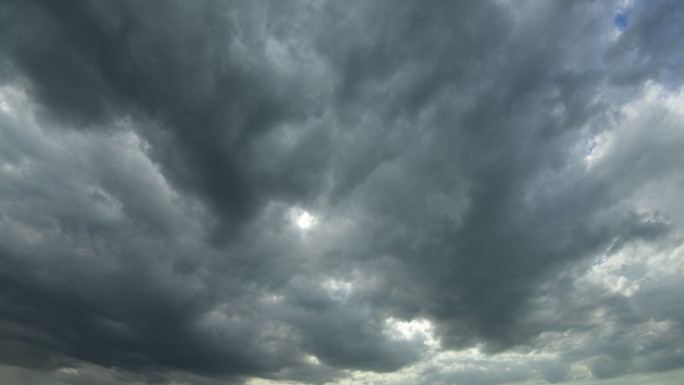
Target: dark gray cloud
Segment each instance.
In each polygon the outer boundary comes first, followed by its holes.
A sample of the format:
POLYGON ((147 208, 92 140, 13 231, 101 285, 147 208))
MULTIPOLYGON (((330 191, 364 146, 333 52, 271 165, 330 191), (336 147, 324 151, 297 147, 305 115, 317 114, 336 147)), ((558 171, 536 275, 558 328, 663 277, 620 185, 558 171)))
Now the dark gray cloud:
POLYGON ((256 383, 260 381, 495 384, 510 382, 587 380, 683 369, 684 316, 676 302, 681 295, 683 206, 680 201, 684 111, 681 70, 684 7, 675 1, 642 2, 432 1, 425 2, 77 1, 6 0, 0 3, 0 309, 0 377, 19 383, 256 383))

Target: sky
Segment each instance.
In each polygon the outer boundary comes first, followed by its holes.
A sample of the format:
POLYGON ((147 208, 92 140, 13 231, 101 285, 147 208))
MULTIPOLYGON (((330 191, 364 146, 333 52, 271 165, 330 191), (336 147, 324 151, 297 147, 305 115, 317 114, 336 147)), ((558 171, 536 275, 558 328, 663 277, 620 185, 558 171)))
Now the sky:
POLYGON ((0 383, 11 385, 352 385, 545 385, 684 385, 684 77, 684 2, 676 0, 425 0, 285 0, 281 1, 159 0, 0 0, 0 383))

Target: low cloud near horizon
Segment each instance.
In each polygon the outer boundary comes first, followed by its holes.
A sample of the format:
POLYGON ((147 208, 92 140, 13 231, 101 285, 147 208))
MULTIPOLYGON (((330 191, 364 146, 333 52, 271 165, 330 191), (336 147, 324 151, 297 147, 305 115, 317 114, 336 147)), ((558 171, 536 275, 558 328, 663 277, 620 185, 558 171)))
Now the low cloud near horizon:
POLYGON ((384 384, 684 384, 684 148, 684 3, 674 0, 548 1, 532 0, 424 1, 0 0, 0 383, 61 385, 384 384))

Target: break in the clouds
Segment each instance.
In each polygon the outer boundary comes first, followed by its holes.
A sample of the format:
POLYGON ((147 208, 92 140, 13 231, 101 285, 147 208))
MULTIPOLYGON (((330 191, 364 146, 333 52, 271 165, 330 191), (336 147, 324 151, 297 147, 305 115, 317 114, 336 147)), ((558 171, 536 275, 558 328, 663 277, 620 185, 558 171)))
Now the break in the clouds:
POLYGON ((408 384, 681 383, 684 366, 684 200, 684 3, 675 0, 595 1, 200 1, 0 0, 0 382, 16 384, 347 384, 408 384))

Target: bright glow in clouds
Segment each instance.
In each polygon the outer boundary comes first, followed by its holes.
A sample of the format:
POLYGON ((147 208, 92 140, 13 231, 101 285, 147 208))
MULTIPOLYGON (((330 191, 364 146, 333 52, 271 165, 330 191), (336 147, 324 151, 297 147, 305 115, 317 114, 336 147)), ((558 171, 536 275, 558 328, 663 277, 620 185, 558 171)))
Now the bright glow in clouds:
POLYGON ((290 218, 299 229, 304 230, 310 230, 313 226, 317 224, 317 218, 308 212, 303 210, 299 208, 291 208, 289 214, 290 218))
POLYGON ((72 376, 78 376, 79 374, 78 370, 74 368, 64 367, 63 367, 56 370, 60 373, 72 376))
POLYGON ((421 338, 424 340, 424 344, 432 348, 439 348, 439 341, 436 340, 433 333, 434 327, 430 321, 426 319, 417 319, 409 321, 401 321, 393 318, 389 318, 385 321, 387 328, 387 332, 394 338, 406 340, 411 340, 415 338, 421 338))

